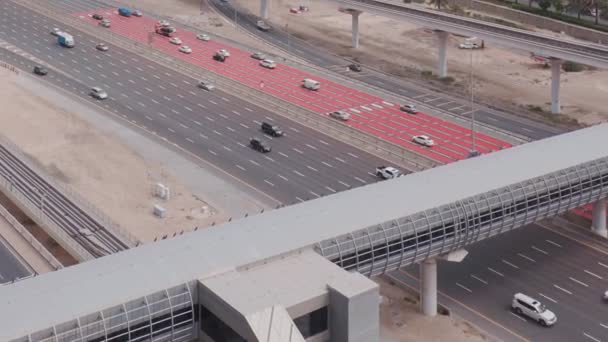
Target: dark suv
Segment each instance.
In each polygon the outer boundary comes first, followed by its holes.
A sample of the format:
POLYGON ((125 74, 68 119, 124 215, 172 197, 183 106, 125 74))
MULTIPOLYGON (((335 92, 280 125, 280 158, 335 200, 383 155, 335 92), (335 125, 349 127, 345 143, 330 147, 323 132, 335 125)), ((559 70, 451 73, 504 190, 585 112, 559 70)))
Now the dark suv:
POLYGON ((279 137, 284 135, 284 134, 279 127, 266 122, 261 123, 261 130, 266 134, 270 135, 274 137, 279 137))
POLYGON ((271 149, 268 145, 258 138, 251 138, 250 141, 250 145, 253 149, 263 153, 267 153, 271 151, 271 149))
POLYGON ((47 75, 48 72, 44 67, 40 66, 35 66, 33 72, 38 75, 42 76, 47 75))

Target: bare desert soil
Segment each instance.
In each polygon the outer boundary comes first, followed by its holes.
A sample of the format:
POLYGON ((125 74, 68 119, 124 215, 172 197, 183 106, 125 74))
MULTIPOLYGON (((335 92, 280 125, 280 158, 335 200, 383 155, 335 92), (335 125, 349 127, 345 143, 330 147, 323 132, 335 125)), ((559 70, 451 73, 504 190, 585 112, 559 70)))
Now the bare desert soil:
POLYGON ((404 290, 394 285, 387 279, 381 277, 374 279, 380 286, 381 301, 380 310, 381 336, 380 340, 384 342, 397 342, 414 341, 437 342, 449 341, 454 342, 470 342, 495 341, 492 337, 485 335, 468 323, 457 318, 439 315, 433 318, 424 316, 418 312, 419 302, 416 294, 404 290))
POLYGON ((0 73, 0 118, 0 133, 18 145, 56 180, 69 186, 100 209, 121 226, 143 242, 159 237, 210 225, 214 221, 222 222, 222 213, 191 193, 160 164, 147 161, 112 136, 102 133, 80 118, 78 114, 62 110, 16 83, 16 78, 26 76, 11 73, 2 69, 0 73), (153 186, 158 182, 168 185, 172 194, 168 202, 153 196, 153 186), (152 207, 158 203, 167 209, 167 218, 159 219, 152 215, 152 207))

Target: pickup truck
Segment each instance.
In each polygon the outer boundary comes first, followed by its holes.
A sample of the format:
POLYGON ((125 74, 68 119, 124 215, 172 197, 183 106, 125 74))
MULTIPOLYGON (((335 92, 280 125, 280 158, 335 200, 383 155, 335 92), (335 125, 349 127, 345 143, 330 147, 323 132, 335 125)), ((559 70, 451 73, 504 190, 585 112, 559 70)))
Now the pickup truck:
POLYGON ((396 178, 401 175, 400 171, 393 167, 392 167, 381 166, 376 168, 376 175, 381 178, 386 180, 387 179, 391 179, 396 178))

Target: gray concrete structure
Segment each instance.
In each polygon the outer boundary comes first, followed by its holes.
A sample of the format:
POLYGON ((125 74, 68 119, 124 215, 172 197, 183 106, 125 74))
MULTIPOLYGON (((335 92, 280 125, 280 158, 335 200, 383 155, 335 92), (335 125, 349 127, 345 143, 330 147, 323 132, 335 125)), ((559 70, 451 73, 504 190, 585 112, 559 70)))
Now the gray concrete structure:
POLYGON ((448 32, 436 30, 435 32, 438 38, 438 77, 447 77, 447 45, 449 36, 448 32))
POLYGON ((268 19, 269 17, 269 8, 268 8, 270 0, 260 0, 260 17, 263 19, 268 19))
POLYGON ((288 337, 294 341, 301 340, 293 325, 307 341, 377 341, 377 286, 361 275, 373 276, 459 250, 468 245, 608 197, 608 152, 605 147, 608 138, 608 123, 532 143, 298 204, 125 251, 0 288, 0 341, 76 342, 128 334, 129 340, 154 335, 156 341, 180 340, 257 341, 274 323, 281 327, 272 338, 288 337))
POLYGON ((420 271, 421 275, 420 280, 421 297, 420 304, 422 313, 427 316, 437 316, 437 261, 434 259, 428 259, 420 263, 420 271))
POLYGON ((562 63, 563 61, 559 59, 551 59, 551 109, 552 113, 557 114, 561 113, 560 94, 560 76, 562 63))
POLYGON ((592 228, 593 232, 605 238, 608 238, 608 233, 606 221, 606 199, 602 198, 604 199, 600 199, 593 204, 593 213, 592 228))

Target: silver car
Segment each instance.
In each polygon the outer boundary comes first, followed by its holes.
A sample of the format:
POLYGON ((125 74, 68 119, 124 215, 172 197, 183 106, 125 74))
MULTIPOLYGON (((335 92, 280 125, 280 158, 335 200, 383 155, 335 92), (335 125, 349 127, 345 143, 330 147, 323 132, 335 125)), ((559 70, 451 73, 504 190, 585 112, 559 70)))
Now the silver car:
POLYGON ((341 120, 342 121, 346 121, 350 118, 350 114, 346 112, 342 111, 334 111, 329 113, 329 116, 335 119, 341 120))
POLYGON ((205 90, 210 91, 214 89, 215 89, 215 85, 208 81, 200 81, 198 85, 198 87, 205 90))
POLYGON ((108 98, 108 94, 105 91, 98 87, 93 87, 92 89, 91 87, 90 96, 92 96, 94 98, 101 100, 107 99, 108 98))

